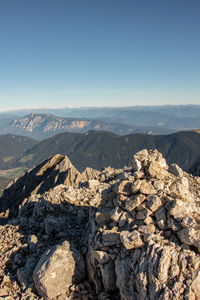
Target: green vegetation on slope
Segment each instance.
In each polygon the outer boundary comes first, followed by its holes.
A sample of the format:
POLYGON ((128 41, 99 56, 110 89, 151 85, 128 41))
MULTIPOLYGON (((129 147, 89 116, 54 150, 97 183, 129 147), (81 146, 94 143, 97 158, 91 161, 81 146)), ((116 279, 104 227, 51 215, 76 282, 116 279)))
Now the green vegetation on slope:
POLYGON ((1 195, 3 191, 11 181, 17 178, 23 174, 27 170, 24 168, 13 168, 15 169, 4 170, 0 170, 0 195, 1 195))
POLYGON ((186 132, 179 132, 174 134, 154 136, 142 134, 133 134, 125 136, 119 136, 109 132, 99 131, 90 131, 84 134, 76 133, 63 133, 38 143, 25 137, 6 135, 8 136, 0 136, 0 141, 4 141, 4 151, 1 143, 0 146, 0 166, 11 170, 4 171, 0 172, 0 189, 5 188, 10 181, 19 176, 24 169, 32 168, 42 162, 49 157, 56 154, 67 155, 77 169, 82 171, 87 167, 91 167, 95 169, 101 169, 109 165, 116 168, 120 168, 129 163, 133 155, 138 151, 142 149, 158 149, 167 160, 168 163, 176 163, 185 170, 189 169, 199 157, 200 141, 200 134, 194 131, 186 132), (25 151, 26 147, 30 149, 25 151), (11 149, 9 148, 11 144, 11 149))
POLYGON ((22 166, 21 162, 24 156, 27 157, 33 156, 31 160, 25 162, 26 167, 32 167, 38 164, 50 156, 58 153, 63 155, 67 155, 74 165, 81 171, 88 166, 96 169, 100 169, 111 164, 112 167, 119 168, 129 163, 133 155, 138 151, 145 148, 150 149, 158 149, 164 156, 167 160, 168 163, 176 163, 186 171, 195 161, 199 155, 200 143, 200 135, 193 131, 176 133, 165 136, 162 135, 156 136, 141 134, 133 134, 125 136, 119 136, 108 132, 98 131, 90 131, 84 134, 74 133, 63 133, 42 141, 35 146, 30 150, 26 151, 24 155, 17 161, 18 166, 22 166))
POLYGON ((15 160, 28 149, 33 147, 33 146, 37 144, 37 141, 27 137, 9 134, 5 134, 7 135, 0 135, 0 170, 3 169, 10 169, 14 167, 15 167, 15 160))

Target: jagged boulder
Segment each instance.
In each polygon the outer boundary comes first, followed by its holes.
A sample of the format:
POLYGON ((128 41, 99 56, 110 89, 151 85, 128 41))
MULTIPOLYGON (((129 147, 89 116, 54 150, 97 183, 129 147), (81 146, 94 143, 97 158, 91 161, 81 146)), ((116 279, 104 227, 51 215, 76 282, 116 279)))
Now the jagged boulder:
POLYGON ((199 255, 197 255, 192 251, 184 249, 174 243, 167 243, 163 239, 153 240, 152 237, 145 246, 129 251, 125 256, 121 250, 118 255, 115 261, 116 286, 119 290, 120 295, 119 298, 128 300, 131 299, 139 299, 143 300, 150 299, 178 299, 199 299, 199 281, 198 284, 200 262, 199 255))
POLYGON ((46 299, 54 299, 60 295, 59 299, 64 298, 69 287, 74 284, 78 282, 79 283, 85 279, 86 273, 85 266, 85 262, 80 252, 71 244, 66 241, 60 245, 55 246, 50 249, 46 250, 44 254, 41 257, 34 270, 33 275, 33 279, 37 290, 40 296, 46 299))

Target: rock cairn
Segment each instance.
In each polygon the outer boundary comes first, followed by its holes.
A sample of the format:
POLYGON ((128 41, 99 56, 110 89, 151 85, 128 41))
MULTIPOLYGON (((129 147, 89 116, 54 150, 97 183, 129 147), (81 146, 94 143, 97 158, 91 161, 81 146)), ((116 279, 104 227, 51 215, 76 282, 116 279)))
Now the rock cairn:
POLYGON ((200 300, 200 186, 199 177, 195 177, 184 172, 175 164, 168 166, 165 160, 157 150, 152 151, 142 150, 135 155, 130 165, 118 170, 109 167, 99 172, 89 169, 84 172, 84 176, 75 184, 60 184, 40 195, 37 189, 21 202, 17 216, 8 220, 7 224, 0 226, 0 299, 96 299, 103 300, 122 299, 155 300, 159 299, 168 300, 200 300))

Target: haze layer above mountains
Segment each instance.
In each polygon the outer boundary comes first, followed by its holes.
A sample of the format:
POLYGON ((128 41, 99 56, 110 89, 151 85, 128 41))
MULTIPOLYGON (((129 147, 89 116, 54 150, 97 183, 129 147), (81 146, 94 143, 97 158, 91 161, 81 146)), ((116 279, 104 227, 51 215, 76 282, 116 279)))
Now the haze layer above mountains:
POLYGON ((35 139, 41 140, 59 133, 67 131, 72 132, 85 132, 89 130, 103 130, 110 131, 117 134, 123 135, 133 133, 162 134, 168 134, 177 131, 196 129, 200 128, 200 105, 181 105, 179 106, 150 106, 142 107, 138 106, 128 107, 112 107, 74 108, 52 109, 22 110, 0 113, 0 130, 1 134, 11 133, 25 135, 35 139))
POLYGON ((120 123, 115 120, 106 120, 83 118, 63 118, 48 114, 33 114, 33 113, 24 117, 16 119, 10 119, 2 121, 1 130, 2 133, 11 133, 21 135, 23 135, 39 140, 54 136, 56 134, 66 132, 86 132, 89 130, 103 130, 112 132, 117 134, 124 135, 132 133, 162 134, 168 134, 174 131, 173 130, 164 128, 150 126, 150 127, 141 126, 137 126, 126 124, 120 123))

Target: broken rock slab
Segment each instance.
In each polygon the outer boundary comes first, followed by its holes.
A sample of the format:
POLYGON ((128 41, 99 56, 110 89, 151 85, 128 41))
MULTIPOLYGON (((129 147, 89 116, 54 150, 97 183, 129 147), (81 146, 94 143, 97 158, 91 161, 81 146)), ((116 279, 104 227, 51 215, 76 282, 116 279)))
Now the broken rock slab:
POLYGON ((59 296, 59 299, 64 299, 64 298, 69 287, 73 284, 81 282, 84 278, 86 273, 85 268, 85 263, 83 258, 80 252, 76 248, 66 241, 61 245, 57 245, 46 251, 41 257, 33 272, 33 278, 38 294, 46 299, 54 299, 59 296))
POLYGON ((139 248, 143 246, 144 244, 141 234, 136 230, 132 231, 134 232, 124 231, 123 230, 120 234, 120 238, 122 243, 127 250, 133 249, 135 248, 139 248))
POLYGON ((169 171, 172 175, 173 174, 178 177, 183 177, 183 172, 181 168, 176 164, 170 164, 168 168, 168 173, 169 171))

